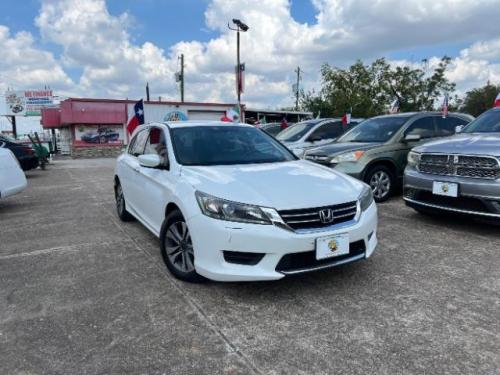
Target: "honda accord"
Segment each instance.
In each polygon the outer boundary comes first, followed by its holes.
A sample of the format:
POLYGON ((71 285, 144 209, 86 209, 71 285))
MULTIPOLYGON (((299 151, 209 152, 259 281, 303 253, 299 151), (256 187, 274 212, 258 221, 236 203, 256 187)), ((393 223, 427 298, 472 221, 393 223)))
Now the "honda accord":
POLYGON ((221 281, 275 280, 288 275, 332 267, 368 258, 376 248, 377 211, 370 188, 364 183, 329 168, 300 159, 268 134, 248 125, 216 122, 170 122, 146 124, 137 128, 126 151, 117 160, 114 184, 118 217, 125 221, 135 218, 160 239, 160 249, 167 268, 178 278, 188 281, 199 281, 205 278, 221 281))

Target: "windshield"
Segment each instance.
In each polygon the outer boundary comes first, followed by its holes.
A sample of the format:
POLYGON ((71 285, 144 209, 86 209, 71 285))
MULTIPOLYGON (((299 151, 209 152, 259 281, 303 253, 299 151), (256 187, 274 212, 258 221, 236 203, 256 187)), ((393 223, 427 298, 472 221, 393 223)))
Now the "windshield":
POLYGON ((301 122, 287 128, 278 134, 276 138, 280 141, 285 142, 293 142, 297 141, 303 137, 313 126, 321 121, 312 121, 307 121, 301 122))
POLYGON ((487 133, 500 132, 500 110, 491 110, 486 112, 468 125, 463 129, 462 133, 487 133))
POLYGON ((172 139, 174 150, 178 163, 185 165, 226 165, 281 162, 298 160, 291 152, 278 142, 261 130, 250 127, 224 125, 222 126, 200 126, 171 129, 172 139))
POLYGON ((407 121, 410 116, 395 116, 393 117, 381 117, 369 119, 362 122, 351 130, 339 138, 337 142, 373 142, 379 143, 388 141, 403 125, 407 121))

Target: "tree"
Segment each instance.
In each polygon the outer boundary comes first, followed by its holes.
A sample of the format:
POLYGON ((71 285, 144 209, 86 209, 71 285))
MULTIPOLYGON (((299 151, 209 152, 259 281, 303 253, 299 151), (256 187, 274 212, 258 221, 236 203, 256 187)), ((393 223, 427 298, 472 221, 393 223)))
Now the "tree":
POLYGON ((392 66, 383 58, 376 60, 368 66, 359 61, 346 69, 335 68, 325 64, 321 67, 322 87, 319 95, 312 92, 302 96, 301 103, 302 109, 317 112, 321 107, 321 115, 339 117, 351 108, 354 117, 370 117, 387 112, 390 102, 397 97, 400 103, 400 109, 404 112, 411 111, 432 110, 440 106, 440 100, 446 93, 451 94, 455 89, 455 84, 450 82, 445 75, 446 71, 451 60, 444 56, 433 71, 429 74, 424 69, 407 66, 392 66))
POLYGON ((500 85, 493 85, 488 82, 485 86, 468 91, 465 95, 462 106, 459 108, 463 112, 468 113, 476 117, 488 109, 492 108, 494 102, 497 95, 500 91, 500 85))

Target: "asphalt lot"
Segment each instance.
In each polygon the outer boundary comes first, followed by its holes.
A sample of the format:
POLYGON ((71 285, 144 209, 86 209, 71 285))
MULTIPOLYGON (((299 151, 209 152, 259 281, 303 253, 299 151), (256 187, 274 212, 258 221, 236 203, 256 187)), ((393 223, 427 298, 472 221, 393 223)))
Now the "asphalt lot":
POLYGON ((399 197, 379 206, 379 248, 370 260, 335 269, 267 283, 208 283, 197 285, 182 283, 172 278, 161 261, 157 239, 138 223, 121 223, 115 215, 112 182, 114 159, 58 160, 44 171, 28 171, 29 188, 19 195, 0 201, 0 374, 374 374, 500 374, 500 228, 468 222, 462 219, 434 218, 419 215, 404 206, 399 197))

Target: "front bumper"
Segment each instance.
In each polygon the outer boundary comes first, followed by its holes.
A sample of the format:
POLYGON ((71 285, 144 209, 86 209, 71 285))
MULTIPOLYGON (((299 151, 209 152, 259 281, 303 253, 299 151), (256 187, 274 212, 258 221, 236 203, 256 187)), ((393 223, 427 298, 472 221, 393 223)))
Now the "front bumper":
POLYGON ((496 218, 500 219, 500 180, 475 179, 466 177, 444 176, 421 173, 413 168, 406 168, 404 178, 404 199, 407 205, 411 207, 432 210, 437 210, 470 215, 487 218, 496 218), (459 188, 457 198, 443 197, 432 194, 433 184, 434 181, 454 183, 458 184, 459 188))
POLYGON ((301 273, 348 263, 367 258, 372 254, 377 245, 376 229, 377 225, 377 209, 374 203, 360 215, 358 221, 348 226, 339 225, 312 231, 298 233, 286 230, 273 225, 263 225, 239 223, 216 220, 200 214, 187 220, 190 231, 195 253, 195 266, 198 273, 210 279, 218 281, 245 281, 274 280, 282 278, 287 274, 301 273), (331 262, 307 262, 305 267, 288 268, 284 271, 278 271, 277 266, 284 263, 282 260, 285 255, 302 253, 307 259, 315 249, 315 242, 317 238, 335 235, 341 233, 349 233, 349 240, 352 246, 363 244, 363 249, 357 248, 355 255, 336 258, 331 258, 331 262), (224 251, 264 254, 256 265, 237 264, 228 262, 224 257, 224 251))

